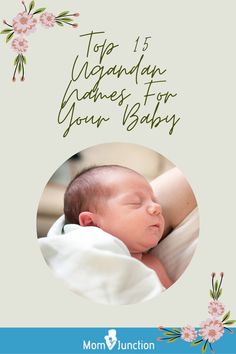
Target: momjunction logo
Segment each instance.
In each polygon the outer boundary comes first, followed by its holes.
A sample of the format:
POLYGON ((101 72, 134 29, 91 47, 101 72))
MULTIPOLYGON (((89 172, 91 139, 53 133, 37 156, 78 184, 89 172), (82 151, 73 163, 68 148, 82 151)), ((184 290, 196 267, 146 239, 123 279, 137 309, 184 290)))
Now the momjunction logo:
POLYGON ((118 339, 116 329, 109 329, 107 333, 101 341, 84 340, 83 343, 83 350, 90 350, 103 351, 107 349, 111 351, 115 348, 115 351, 146 351, 154 351, 155 349, 155 343, 151 342, 145 342, 144 340, 126 341, 125 341, 118 339))

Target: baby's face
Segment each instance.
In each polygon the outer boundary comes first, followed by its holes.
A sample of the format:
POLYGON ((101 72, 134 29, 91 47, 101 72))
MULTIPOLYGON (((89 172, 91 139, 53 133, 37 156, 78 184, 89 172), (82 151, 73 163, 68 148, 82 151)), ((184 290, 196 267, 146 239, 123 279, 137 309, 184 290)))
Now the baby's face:
POLYGON ((110 197, 103 202, 104 204, 100 211, 97 212, 97 226, 123 241, 126 245, 131 253, 135 253, 144 252, 155 246, 160 240, 164 230, 164 220, 160 206, 155 199, 153 192, 148 182, 141 176, 135 173, 123 172, 124 171, 104 176, 103 183, 110 187, 112 191, 110 197))

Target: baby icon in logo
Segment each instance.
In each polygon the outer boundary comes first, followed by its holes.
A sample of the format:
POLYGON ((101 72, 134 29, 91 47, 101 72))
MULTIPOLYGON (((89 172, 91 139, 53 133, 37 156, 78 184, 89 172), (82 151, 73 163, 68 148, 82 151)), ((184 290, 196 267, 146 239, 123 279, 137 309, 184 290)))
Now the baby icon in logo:
POLYGON ((109 350, 112 350, 113 349, 117 342, 116 331, 115 329, 111 329, 109 330, 108 331, 108 336, 107 334, 104 338, 106 342, 106 344, 109 350))

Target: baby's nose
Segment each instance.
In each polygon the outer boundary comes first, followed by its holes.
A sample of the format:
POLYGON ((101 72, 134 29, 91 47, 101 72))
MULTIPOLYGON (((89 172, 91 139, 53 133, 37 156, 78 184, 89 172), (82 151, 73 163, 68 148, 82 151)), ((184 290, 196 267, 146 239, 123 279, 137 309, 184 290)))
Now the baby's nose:
POLYGON ((152 215, 157 215, 161 213, 162 211, 161 207, 158 203, 154 202, 151 202, 153 203, 149 205, 148 208, 148 213, 152 215))

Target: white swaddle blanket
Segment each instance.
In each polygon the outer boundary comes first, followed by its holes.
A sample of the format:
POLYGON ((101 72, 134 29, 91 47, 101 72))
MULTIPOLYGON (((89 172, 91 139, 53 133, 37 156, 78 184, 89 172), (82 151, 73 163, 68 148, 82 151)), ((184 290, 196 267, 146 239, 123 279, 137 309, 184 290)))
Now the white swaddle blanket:
MULTIPOLYGON (((132 257, 124 243, 118 239, 98 228, 90 226, 84 227, 77 225, 65 225, 63 234, 64 217, 62 215, 54 224, 50 230, 47 237, 39 239, 39 243, 45 260, 59 278, 63 279, 69 288, 81 296, 99 303, 119 305, 139 303, 152 299, 162 292, 164 288, 155 272, 136 259, 132 257)), ((199 220, 198 209, 196 208, 162 241, 150 252, 159 258, 162 262, 172 280, 176 281, 183 272, 191 260, 197 244, 199 229, 199 220)))
POLYGON ((123 242, 100 229, 92 226, 82 227, 78 225, 66 225, 64 228, 65 234, 62 233, 64 222, 64 217, 60 217, 54 224, 50 230, 47 237, 39 239, 39 243, 44 257, 47 263, 59 278, 63 279, 70 289, 82 296, 86 298, 100 303, 117 305, 139 303, 153 298, 162 292, 163 288, 155 272, 136 259, 131 256, 127 248, 123 242))

